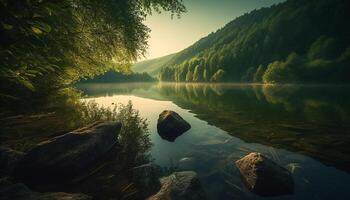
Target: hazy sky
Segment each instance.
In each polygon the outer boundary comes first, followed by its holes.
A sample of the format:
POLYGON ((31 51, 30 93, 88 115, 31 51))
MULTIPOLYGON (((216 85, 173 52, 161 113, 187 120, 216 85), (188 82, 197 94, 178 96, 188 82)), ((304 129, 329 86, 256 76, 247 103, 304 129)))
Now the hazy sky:
POLYGON ((152 30, 150 34, 148 55, 147 59, 155 58, 177 52, 189 46, 201 38, 222 27, 227 23, 237 17, 256 8, 267 7, 276 3, 282 2, 285 0, 184 0, 185 5, 187 8, 188 12, 183 14, 179 20, 177 17, 171 18, 170 13, 166 13, 164 12, 160 14, 155 13, 151 16, 147 17, 146 25, 152 30))

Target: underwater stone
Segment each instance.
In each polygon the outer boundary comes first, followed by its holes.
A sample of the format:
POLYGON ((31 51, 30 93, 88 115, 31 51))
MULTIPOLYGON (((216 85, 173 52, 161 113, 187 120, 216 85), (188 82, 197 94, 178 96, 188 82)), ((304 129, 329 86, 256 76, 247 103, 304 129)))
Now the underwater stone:
POLYGON ((275 196, 293 194, 294 192, 294 182, 290 172, 286 169, 278 165, 270 159, 259 153, 253 152, 237 161, 236 160, 236 164, 241 174, 248 189, 257 194, 263 196, 275 196))
POLYGON ((195 163, 196 163, 194 158, 192 157, 183 157, 185 158, 181 158, 178 162, 179 164, 179 168, 183 170, 193 170, 195 167, 195 163))
POLYGON ((205 200, 206 198, 197 175, 194 171, 184 171, 180 172, 176 172, 167 177, 163 177, 160 181, 162 186, 158 193, 148 198, 148 200, 161 200, 165 199, 172 200, 205 200))

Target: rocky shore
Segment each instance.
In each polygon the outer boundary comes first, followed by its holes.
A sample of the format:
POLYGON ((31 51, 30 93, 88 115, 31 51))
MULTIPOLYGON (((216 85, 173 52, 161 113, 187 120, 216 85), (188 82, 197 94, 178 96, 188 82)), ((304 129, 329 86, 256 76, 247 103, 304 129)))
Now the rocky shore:
MULTIPOLYGON (((118 141, 118 137, 121 130, 122 124, 118 122, 97 122, 85 127, 47 140, 38 144, 26 153, 20 152, 6 148, 0 148, 0 200, 30 200, 34 199, 43 200, 49 199, 58 200, 88 200, 96 198, 88 194, 65 191, 36 191, 29 187, 35 184, 64 184, 78 178, 83 174, 87 172, 104 158, 113 150, 113 156, 119 157, 118 152, 114 148, 119 145, 118 141)), ((256 194, 262 196, 276 196, 293 194, 294 190, 294 182, 290 172, 265 156, 257 152, 253 152, 235 161, 235 164, 247 189, 256 194)), ((148 200, 156 200, 169 199, 173 200, 200 199, 207 199, 206 193, 203 189, 201 182, 201 178, 193 168, 200 160, 189 157, 184 157, 179 162, 180 166, 179 170, 171 173, 154 182, 150 180, 146 181, 134 181, 137 182, 143 182, 144 189, 151 188, 154 193, 149 194, 148 200)), ((173 141, 182 134, 191 128, 190 124, 183 119, 180 115, 173 111, 164 111, 159 116, 157 128, 160 137, 169 141, 173 141)), ((151 172, 155 174, 157 167, 150 164, 146 164, 141 166, 133 168, 134 174, 138 174, 138 179, 143 179, 145 175, 151 172)))

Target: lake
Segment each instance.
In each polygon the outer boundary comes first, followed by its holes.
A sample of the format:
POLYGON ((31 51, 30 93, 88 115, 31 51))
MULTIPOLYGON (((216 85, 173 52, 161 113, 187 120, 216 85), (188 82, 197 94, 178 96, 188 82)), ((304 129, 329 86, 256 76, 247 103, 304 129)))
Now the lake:
POLYGON ((198 173, 201 183, 209 199, 350 199, 350 155, 350 87, 346 86, 290 85, 277 86, 273 85, 209 84, 158 83, 135 83, 131 84, 82 84, 77 87, 87 95, 85 100, 93 100, 101 106, 107 107, 120 103, 132 102, 135 109, 139 110, 141 116, 149 121, 150 138, 153 144, 150 153, 156 165, 169 168, 175 171, 192 170, 198 173), (234 162, 238 159, 254 151, 260 152, 291 171, 295 182, 295 190, 294 195, 269 198, 256 196, 245 188, 234 162), (163 110, 172 110, 178 113, 191 124, 192 128, 172 142, 163 139, 158 135, 156 127, 158 116, 163 110))

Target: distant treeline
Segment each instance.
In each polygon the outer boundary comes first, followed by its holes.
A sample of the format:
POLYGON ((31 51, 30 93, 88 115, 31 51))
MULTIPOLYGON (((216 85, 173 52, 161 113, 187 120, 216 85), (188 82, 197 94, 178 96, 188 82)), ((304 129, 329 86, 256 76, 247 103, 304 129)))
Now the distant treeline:
POLYGON ((350 17, 350 1, 346 0, 289 0, 283 3, 267 8, 255 10, 232 21, 224 27, 200 40, 193 45, 177 54, 166 63, 159 73, 159 79, 163 81, 210 82, 222 82, 226 81, 241 82, 288 83, 294 82, 309 83, 317 82, 328 83, 350 83, 350 26, 348 25, 350 17))
POLYGON ((82 80, 78 83, 108 83, 127 82, 149 82, 156 81, 156 80, 146 73, 134 73, 126 74, 112 70, 113 71, 109 71, 102 75, 97 76, 91 79, 82 80))

